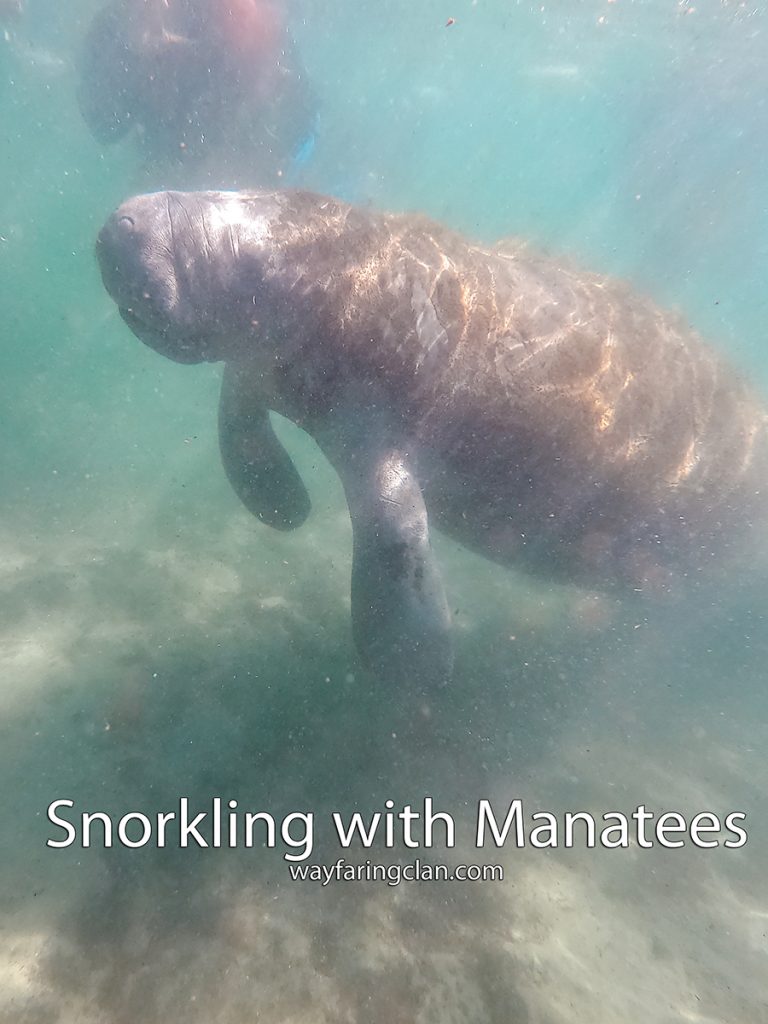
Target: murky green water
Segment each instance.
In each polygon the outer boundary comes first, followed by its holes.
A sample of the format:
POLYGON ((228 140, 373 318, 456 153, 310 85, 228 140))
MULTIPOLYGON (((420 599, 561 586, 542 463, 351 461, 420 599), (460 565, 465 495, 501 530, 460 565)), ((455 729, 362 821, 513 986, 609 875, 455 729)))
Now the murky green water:
MULTIPOLYGON (((350 529, 341 486, 311 440, 289 423, 280 428, 314 500, 312 517, 296 534, 277 534, 249 517, 225 482, 215 437, 219 368, 171 364, 135 341, 104 292, 93 255, 94 237, 114 205, 133 192, 185 180, 147 181, 130 143, 106 149, 93 141, 80 117, 75 94, 77 51, 97 3, 30 0, 0 46, 0 297, 4 325, 0 347, 0 494, 0 1020, 9 1024, 167 1022, 535 1022, 756 1024, 767 1020, 768 935, 764 574, 725 580, 694 608, 684 602, 654 610, 503 571, 436 537, 457 627, 457 669, 452 686, 431 700, 377 686, 360 665, 349 628, 350 529), (504 882, 321 885, 291 880, 281 846, 239 850, 51 848, 46 808, 56 798, 116 815, 174 809, 182 795, 204 810, 216 796, 252 810, 313 812, 318 826, 312 862, 330 864, 342 853, 330 825, 332 811, 371 813, 429 797, 457 821, 457 848, 420 854, 434 861, 504 864, 504 882), (530 809, 608 811, 746 812, 749 838, 743 849, 476 850, 470 825, 481 798, 503 807, 516 797, 530 809)), ((756 3, 601 0, 338 3, 295 2, 292 31, 320 105, 312 157, 290 174, 294 183, 378 208, 420 210, 481 240, 517 234, 629 281, 686 317, 766 392, 768 368, 764 345, 768 138, 766 16, 756 3)), ((367 856, 384 863, 411 860, 411 851, 378 846, 367 856)))

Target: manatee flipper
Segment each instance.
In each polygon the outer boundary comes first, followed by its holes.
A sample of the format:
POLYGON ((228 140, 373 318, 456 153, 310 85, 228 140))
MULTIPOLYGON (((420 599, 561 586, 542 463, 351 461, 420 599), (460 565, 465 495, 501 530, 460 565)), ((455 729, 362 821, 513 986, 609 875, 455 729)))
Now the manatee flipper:
POLYGON ((442 581, 431 549, 425 503, 407 453, 392 449, 372 455, 358 455, 345 475, 344 483, 353 527, 352 611, 354 638, 360 654, 372 670, 384 679, 426 690, 447 683, 452 670, 453 654, 449 612, 442 581))
POLYGON ((240 499, 250 512, 264 523, 281 530, 292 530, 303 524, 309 514, 311 505, 308 493, 290 457, 275 434, 269 419, 269 411, 252 392, 247 375, 240 375, 235 367, 225 366, 219 408, 219 442, 222 461, 229 482, 240 499))

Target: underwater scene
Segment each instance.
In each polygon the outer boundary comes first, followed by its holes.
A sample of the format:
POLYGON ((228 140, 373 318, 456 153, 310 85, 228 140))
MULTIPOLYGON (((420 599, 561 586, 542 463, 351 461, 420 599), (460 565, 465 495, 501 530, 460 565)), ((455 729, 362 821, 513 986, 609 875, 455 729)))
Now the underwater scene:
POLYGON ((768 1024, 768 351, 764 337, 768 305, 768 9, 754 0, 156 0, 0 0, 0 421, 0 1024, 768 1024))

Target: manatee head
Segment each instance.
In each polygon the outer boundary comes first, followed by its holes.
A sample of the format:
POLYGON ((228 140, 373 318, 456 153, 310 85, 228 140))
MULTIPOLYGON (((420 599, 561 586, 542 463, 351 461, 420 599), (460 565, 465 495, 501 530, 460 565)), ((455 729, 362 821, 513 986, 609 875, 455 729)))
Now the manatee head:
POLYGON ((297 218, 302 219, 285 194, 268 192, 160 192, 137 196, 123 203, 110 217, 99 234, 96 249, 104 284, 127 324, 142 341, 165 356, 184 364, 237 357, 247 345, 289 332, 286 316, 287 304, 281 298, 285 276, 285 240, 293 234, 297 218))

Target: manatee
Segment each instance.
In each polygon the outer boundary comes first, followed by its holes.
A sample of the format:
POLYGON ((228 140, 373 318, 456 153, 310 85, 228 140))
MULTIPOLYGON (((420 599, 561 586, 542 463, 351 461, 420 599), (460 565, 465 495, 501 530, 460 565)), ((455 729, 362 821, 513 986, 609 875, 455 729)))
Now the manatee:
POLYGON ((302 480, 270 425, 270 409, 290 419, 314 437, 343 481, 353 529, 352 611, 354 639, 362 658, 379 676, 428 688, 449 680, 453 659, 450 613, 430 539, 430 526, 497 563, 596 588, 656 590, 700 578, 747 542, 765 523, 766 411, 741 378, 683 322, 624 285, 514 243, 481 246, 419 215, 380 213, 300 190, 239 192, 161 192, 130 198, 106 222, 96 243, 103 281, 128 326, 146 344, 177 363, 224 362, 219 421, 221 456, 228 480, 252 515, 279 530, 296 529, 309 515, 310 501, 302 480))

